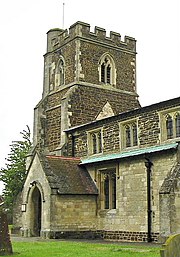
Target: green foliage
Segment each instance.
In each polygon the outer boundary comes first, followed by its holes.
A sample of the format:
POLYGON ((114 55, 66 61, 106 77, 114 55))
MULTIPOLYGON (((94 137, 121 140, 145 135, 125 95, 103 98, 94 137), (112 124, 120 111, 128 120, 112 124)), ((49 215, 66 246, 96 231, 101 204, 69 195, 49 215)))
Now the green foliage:
POLYGON ((3 191, 3 197, 5 201, 5 205, 7 209, 11 212, 12 211, 13 203, 16 198, 18 194, 22 189, 24 182, 26 178, 26 157, 30 149, 32 144, 30 139, 30 135, 31 136, 29 127, 27 125, 27 129, 20 132, 22 139, 19 141, 13 141, 11 145, 10 146, 10 153, 8 154, 8 158, 6 159, 7 163, 5 168, 1 168, 0 173, 0 180, 4 181, 5 188, 3 191))
POLYGON ((102 244, 93 242, 89 243, 81 242, 55 241, 51 241, 41 242, 13 242, 14 257, 34 257, 32 256, 41 257, 78 257, 85 257, 83 256, 90 257, 129 257, 160 257, 160 252, 159 254, 160 247, 156 246, 152 247, 145 245, 144 247, 133 244, 133 245, 128 244, 128 245, 112 244, 106 243, 102 244))

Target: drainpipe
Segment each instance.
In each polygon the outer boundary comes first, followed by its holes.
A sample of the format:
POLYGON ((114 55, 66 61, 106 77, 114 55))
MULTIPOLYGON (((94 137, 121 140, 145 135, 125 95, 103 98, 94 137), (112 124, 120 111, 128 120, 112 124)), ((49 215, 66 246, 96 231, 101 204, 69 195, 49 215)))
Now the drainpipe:
POLYGON ((75 136, 72 134, 71 133, 72 139, 72 154, 71 152, 73 158, 75 155, 75 136))
POLYGON ((147 216, 148 232, 147 241, 150 242, 152 242, 151 232, 152 222, 152 218, 151 201, 151 168, 153 164, 148 158, 144 158, 146 159, 145 164, 145 165, 147 172, 147 216))

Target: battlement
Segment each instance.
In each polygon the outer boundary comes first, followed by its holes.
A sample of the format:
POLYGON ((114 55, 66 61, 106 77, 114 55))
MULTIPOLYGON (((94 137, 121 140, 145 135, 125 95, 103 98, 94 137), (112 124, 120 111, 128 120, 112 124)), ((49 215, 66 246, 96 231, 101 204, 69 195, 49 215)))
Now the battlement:
POLYGON ((79 21, 70 26, 69 31, 67 29, 65 30, 57 28, 56 29, 52 29, 47 32, 47 52, 50 52, 56 49, 57 49, 66 43, 74 38, 79 37, 83 38, 87 40, 96 41, 103 44, 106 44, 123 48, 129 51, 134 52, 136 51, 136 41, 133 37, 125 36, 124 41, 121 40, 121 36, 119 33, 111 31, 110 33, 110 37, 107 37, 105 29, 95 26, 94 31, 95 32, 90 32, 90 24, 79 21))

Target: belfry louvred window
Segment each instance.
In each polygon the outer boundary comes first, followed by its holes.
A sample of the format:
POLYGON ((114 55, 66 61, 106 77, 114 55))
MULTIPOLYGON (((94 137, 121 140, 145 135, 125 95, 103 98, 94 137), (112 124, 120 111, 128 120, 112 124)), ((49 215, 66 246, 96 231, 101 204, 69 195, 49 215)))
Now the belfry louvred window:
POLYGON ((113 85, 117 84, 115 82, 115 65, 113 60, 111 56, 107 54, 108 55, 104 55, 101 59, 100 61, 99 72, 99 78, 100 82, 106 84, 113 85))

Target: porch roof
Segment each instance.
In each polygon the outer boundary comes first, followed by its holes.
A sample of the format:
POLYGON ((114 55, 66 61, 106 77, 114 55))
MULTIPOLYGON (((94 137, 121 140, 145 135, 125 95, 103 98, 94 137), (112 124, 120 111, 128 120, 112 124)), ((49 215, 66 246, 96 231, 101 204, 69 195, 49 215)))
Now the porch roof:
POLYGON ((55 156, 51 155, 53 156, 48 156, 44 157, 42 161, 43 167, 44 170, 49 183, 50 187, 54 189, 57 189, 57 193, 63 195, 75 194, 84 195, 89 195, 98 194, 97 188, 96 187, 93 181, 85 167, 79 166, 80 160, 80 158, 67 157, 59 156, 55 156))

